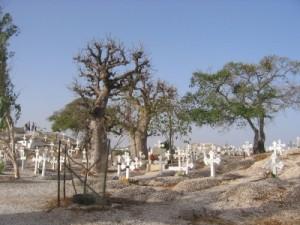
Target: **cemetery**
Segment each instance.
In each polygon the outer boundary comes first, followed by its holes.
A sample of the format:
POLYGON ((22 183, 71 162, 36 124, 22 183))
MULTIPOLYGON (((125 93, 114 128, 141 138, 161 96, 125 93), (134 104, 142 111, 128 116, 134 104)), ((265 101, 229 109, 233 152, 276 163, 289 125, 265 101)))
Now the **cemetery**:
POLYGON ((85 1, 13 1, 3 0, 0 4, 0 225, 233 225, 300 225, 300 138, 299 133, 300 81, 299 28, 299 3, 295 1, 218 1, 85 1))
MULTIPOLYGON (((296 147, 289 149, 280 141, 274 141, 270 147, 268 152, 263 155, 248 155, 249 141, 239 147, 233 148, 229 154, 227 146, 222 146, 194 144, 176 148, 174 155, 162 148, 160 142, 155 145, 156 151, 150 149, 149 155, 159 152, 162 154, 155 156, 156 160, 149 160, 141 154, 137 157, 131 157, 126 147, 118 151, 118 155, 108 157, 109 164, 107 176, 106 189, 107 202, 103 205, 93 202, 80 203, 72 201, 76 193, 82 193, 83 185, 74 175, 78 174, 84 179, 79 164, 87 166, 89 156, 78 141, 65 137, 60 136, 61 145, 67 146, 67 150, 62 147, 60 159, 58 161, 58 146, 51 133, 45 134, 38 132, 32 135, 24 136, 17 145, 18 155, 18 162, 22 179, 13 181, 10 162, 6 161, 1 150, 1 160, 6 165, 0 176, 1 188, 0 210, 5 216, 0 217, 12 224, 93 224, 101 220, 101 224, 133 224, 261 224, 270 221, 300 222, 299 212, 300 204, 300 148, 296 147), (61 172, 60 187, 61 203, 57 208, 57 171, 61 172), (73 160, 77 162, 71 167, 76 173, 72 175, 67 167, 73 160), (32 141, 33 148, 27 145, 28 140, 37 140, 41 139, 38 146, 32 141), (64 152, 71 158, 65 158, 64 152), (169 157, 175 159, 170 162, 169 157), (246 154, 241 153, 241 148, 246 154), (66 165, 64 160, 69 161, 66 165)), ((91 174, 87 182, 92 189, 98 181, 91 174)), ((94 193, 87 188, 87 193, 94 193)))

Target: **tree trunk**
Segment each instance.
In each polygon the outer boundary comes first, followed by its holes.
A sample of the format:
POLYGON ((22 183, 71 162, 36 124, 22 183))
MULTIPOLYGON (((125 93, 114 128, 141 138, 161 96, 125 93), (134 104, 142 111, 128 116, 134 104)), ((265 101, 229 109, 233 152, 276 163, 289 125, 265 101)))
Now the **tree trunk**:
POLYGON ((264 147, 265 139, 265 135, 263 130, 259 129, 260 130, 255 130, 254 133, 255 133, 254 138, 253 150, 254 154, 263 153, 265 152, 265 145, 264 147))
POLYGON ((107 135, 106 131, 104 118, 98 118, 100 119, 95 119, 91 122, 92 134, 92 164, 95 163, 94 169, 93 170, 96 174, 99 180, 99 182, 97 182, 96 192, 100 194, 101 197, 104 197, 105 194, 106 184, 107 165, 108 159, 108 150, 109 152, 107 135))
POLYGON ((135 141, 137 152, 137 156, 139 152, 141 152, 146 156, 148 155, 147 144, 147 133, 139 132, 140 131, 136 132, 135 137, 135 141))
POLYGON ((18 179, 20 178, 19 169, 17 162, 17 160, 12 160, 12 164, 14 169, 14 176, 17 180, 18 179))
POLYGON ((21 178, 20 177, 19 169, 17 161, 17 155, 15 147, 15 143, 14 128, 14 123, 11 117, 9 116, 7 116, 6 121, 8 129, 9 141, 11 143, 8 143, 10 154, 8 155, 10 155, 9 159, 10 159, 14 169, 14 177, 17 179, 21 178))
POLYGON ((130 152, 131 156, 134 157, 138 156, 138 151, 136 142, 135 133, 136 132, 131 132, 129 136, 130 136, 130 143, 131 141, 130 152))

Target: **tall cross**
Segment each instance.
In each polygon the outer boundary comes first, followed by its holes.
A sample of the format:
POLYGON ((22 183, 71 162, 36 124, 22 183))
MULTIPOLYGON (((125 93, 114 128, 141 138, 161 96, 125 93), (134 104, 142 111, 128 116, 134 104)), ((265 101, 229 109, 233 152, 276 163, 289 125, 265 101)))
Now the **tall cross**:
POLYGON ((32 159, 35 163, 34 172, 35 176, 38 172, 39 166, 40 161, 41 163, 41 157, 39 155, 39 151, 38 147, 35 151, 35 157, 32 159))
POLYGON ((277 149, 280 155, 282 155, 285 147, 286 147, 286 145, 282 143, 280 139, 277 141, 277 149))
POLYGON ((48 161, 48 159, 46 153, 47 152, 44 152, 42 158, 42 176, 45 176, 46 166, 46 161, 48 161))
POLYGON ((19 150, 20 156, 20 160, 22 161, 22 165, 21 166, 22 170, 24 170, 24 161, 26 161, 26 157, 24 148, 22 148, 19 150))
POLYGON ((283 166, 283 162, 278 159, 276 152, 273 152, 271 156, 271 165, 272 173, 276 176, 277 176, 278 172, 282 169, 284 165, 283 166))
POLYGON ((210 151, 209 154, 209 158, 205 157, 204 159, 204 162, 207 166, 208 164, 210 165, 211 177, 215 177, 215 168, 214 164, 220 164, 221 160, 218 156, 215 155, 214 151, 210 151))

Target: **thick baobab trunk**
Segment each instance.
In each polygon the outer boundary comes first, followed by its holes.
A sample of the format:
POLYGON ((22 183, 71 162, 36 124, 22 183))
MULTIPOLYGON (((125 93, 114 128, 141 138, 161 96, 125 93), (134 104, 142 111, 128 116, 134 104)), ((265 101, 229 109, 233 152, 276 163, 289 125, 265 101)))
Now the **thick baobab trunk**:
POLYGON ((260 120, 260 125, 259 129, 255 129, 254 132, 255 133, 254 137, 253 150, 254 154, 263 153, 265 152, 265 137, 263 120, 260 120))
POLYGON ((135 136, 135 141, 138 152, 141 152, 147 157, 148 152, 147 147, 147 134, 139 132, 137 132, 135 136))
POLYGON ((137 131, 137 132, 130 134, 131 150, 131 155, 132 157, 136 157, 139 156, 139 152, 142 152, 147 158, 148 153, 147 146, 147 134, 137 131))
POLYGON ((98 178, 98 180, 96 190, 100 195, 102 197, 104 197, 105 193, 106 184, 107 166, 109 149, 107 135, 105 127, 104 118, 102 119, 96 119, 91 122, 92 136, 92 164, 96 163, 93 169, 93 170, 98 178))

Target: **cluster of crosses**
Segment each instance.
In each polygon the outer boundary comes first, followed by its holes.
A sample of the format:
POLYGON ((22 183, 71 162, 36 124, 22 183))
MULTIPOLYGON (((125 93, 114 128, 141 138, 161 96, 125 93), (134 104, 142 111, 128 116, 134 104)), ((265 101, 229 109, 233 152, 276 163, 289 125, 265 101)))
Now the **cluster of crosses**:
POLYGON ((129 179, 130 175, 130 171, 132 171, 141 167, 142 165, 142 158, 144 158, 141 152, 140 154, 140 158, 136 157, 133 159, 132 160, 128 152, 126 152, 122 155, 118 155, 117 158, 117 176, 120 177, 121 177, 121 172, 124 171, 125 171, 125 178, 128 179, 129 179))
MULTIPOLYGON (((193 169, 194 165, 194 163, 197 157, 195 153, 195 151, 193 151, 191 145, 188 144, 185 148, 181 149, 182 148, 178 148, 175 150, 174 159, 178 160, 177 161, 177 166, 169 166, 169 168, 167 169, 174 171, 182 171, 186 174, 188 174, 190 169, 193 169)), ((169 161, 170 157, 170 152, 168 151, 166 155, 169 161)))

